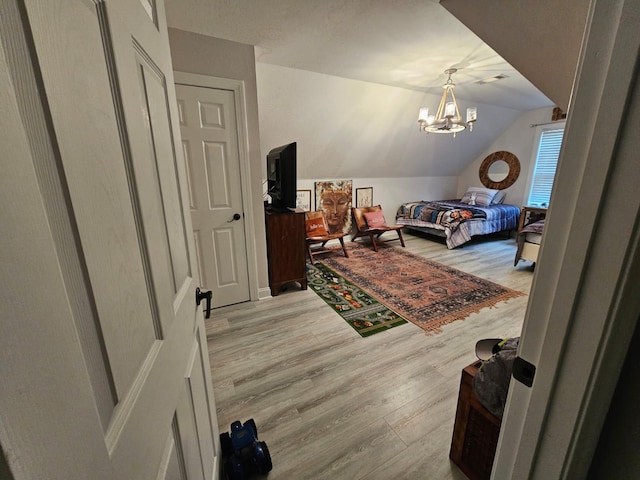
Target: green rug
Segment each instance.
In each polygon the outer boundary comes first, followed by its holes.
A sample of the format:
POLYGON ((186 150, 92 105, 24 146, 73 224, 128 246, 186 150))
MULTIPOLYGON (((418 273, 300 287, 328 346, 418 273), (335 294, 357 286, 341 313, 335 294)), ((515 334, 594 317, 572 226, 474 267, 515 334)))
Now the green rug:
POLYGON ((355 330, 364 337, 407 323, 405 319, 381 303, 375 298, 347 280, 320 262, 316 262, 314 266, 307 262, 307 274, 308 286, 315 292, 341 316, 355 330))

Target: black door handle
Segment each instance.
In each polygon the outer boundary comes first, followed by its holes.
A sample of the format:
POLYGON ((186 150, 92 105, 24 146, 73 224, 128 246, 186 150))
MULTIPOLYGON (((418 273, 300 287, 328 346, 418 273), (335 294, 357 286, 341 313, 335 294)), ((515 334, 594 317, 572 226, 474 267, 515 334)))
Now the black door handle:
POLYGON ((207 300, 206 301, 205 316, 206 319, 210 318, 212 291, 201 291, 199 287, 196 288, 196 304, 198 307, 203 299, 207 300))
POLYGON ((226 222, 229 223, 230 223, 234 221, 237 221, 241 219, 241 215, 239 213, 235 213, 232 218, 233 219, 226 222))

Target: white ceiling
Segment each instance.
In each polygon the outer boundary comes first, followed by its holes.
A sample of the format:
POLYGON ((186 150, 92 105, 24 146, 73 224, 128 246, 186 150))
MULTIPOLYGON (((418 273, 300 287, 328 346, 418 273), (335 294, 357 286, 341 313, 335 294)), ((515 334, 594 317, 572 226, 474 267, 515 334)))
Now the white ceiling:
POLYGON ((439 4, 436 0, 165 0, 167 23, 171 27, 256 46, 256 61, 320 73, 414 90, 439 95, 446 78, 443 70, 454 67, 460 70, 454 76, 457 97, 469 101, 522 110, 546 107, 554 104, 526 79, 439 4), (508 77, 498 82, 482 85, 474 82, 501 74, 508 77))

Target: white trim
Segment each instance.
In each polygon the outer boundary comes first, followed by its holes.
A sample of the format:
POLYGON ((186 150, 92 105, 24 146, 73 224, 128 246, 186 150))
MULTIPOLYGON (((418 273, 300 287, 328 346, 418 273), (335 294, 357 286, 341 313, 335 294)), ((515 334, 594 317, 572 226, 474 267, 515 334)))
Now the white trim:
POLYGON ((265 287, 260 289, 259 290, 259 299, 261 300, 271 298, 271 292, 270 287, 265 287))
POLYGON ((540 141, 542 133, 544 127, 541 125, 535 126, 535 135, 533 145, 531 150, 527 180, 526 186, 523 197, 523 204, 527 203, 533 180, 533 176, 535 169, 537 157, 537 152, 539 148, 540 141))
POLYGON ((543 124, 535 125, 535 133, 533 145, 531 152, 531 157, 528 170, 526 187, 524 193, 523 200, 523 204, 527 204, 532 186, 533 178, 536 167, 538 152, 543 131, 549 130, 553 130, 561 128, 566 129, 566 121, 564 120, 554 122, 550 122, 543 124))
POLYGON ((182 72, 174 71, 174 80, 176 84, 189 86, 210 88, 233 91, 235 102, 241 180, 245 235, 245 244, 247 255, 247 267, 248 271, 250 300, 254 301, 261 298, 258 286, 258 271, 257 252, 255 242, 254 213, 251 184, 251 167, 249 153, 249 142, 244 81, 182 72))

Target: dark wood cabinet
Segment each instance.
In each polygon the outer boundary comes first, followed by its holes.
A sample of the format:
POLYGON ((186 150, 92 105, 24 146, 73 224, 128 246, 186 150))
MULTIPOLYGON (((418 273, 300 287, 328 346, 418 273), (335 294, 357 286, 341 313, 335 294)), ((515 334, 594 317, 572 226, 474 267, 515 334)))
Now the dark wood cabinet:
POLYGON ((277 296, 284 285, 294 282, 299 282, 302 288, 306 290, 307 286, 306 271, 305 214, 300 210, 283 212, 267 209, 265 213, 269 278, 269 283, 272 296, 277 296))
POLYGON ((459 394, 450 454, 451 459, 465 474, 471 480, 489 480, 491 473, 501 425, 501 420, 488 411, 480 402, 475 395, 472 384, 473 379, 482 363, 478 361, 466 367, 462 371, 459 394))

